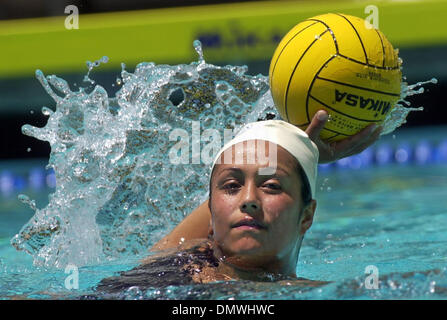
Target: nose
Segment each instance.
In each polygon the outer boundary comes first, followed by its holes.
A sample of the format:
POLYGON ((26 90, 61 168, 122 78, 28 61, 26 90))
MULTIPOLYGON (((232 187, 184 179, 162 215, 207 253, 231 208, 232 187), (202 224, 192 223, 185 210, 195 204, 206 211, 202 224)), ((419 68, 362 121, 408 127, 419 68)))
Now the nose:
POLYGON ((260 201, 259 200, 257 196, 256 187, 253 183, 248 183, 243 189, 240 207, 241 212, 243 212, 249 214, 254 214, 260 211, 261 207, 260 201))

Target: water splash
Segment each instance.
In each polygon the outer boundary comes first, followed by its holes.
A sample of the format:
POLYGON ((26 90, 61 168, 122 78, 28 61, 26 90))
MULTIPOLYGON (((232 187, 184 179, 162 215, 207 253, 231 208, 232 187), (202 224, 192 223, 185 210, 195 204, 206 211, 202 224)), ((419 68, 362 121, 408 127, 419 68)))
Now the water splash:
MULTIPOLYGON (((269 91, 268 77, 261 75, 254 76, 246 75, 247 66, 216 66, 205 62, 200 42, 195 41, 194 45, 199 57, 197 62, 171 66, 152 63, 139 63, 133 73, 126 71, 123 63, 118 85, 122 86, 112 98, 101 85, 96 85, 89 93, 83 88, 73 92, 66 81, 55 76, 46 76, 38 69, 35 76, 56 103, 56 109, 42 108, 42 113, 49 118, 43 129, 24 124, 22 133, 50 143, 51 153, 47 168, 53 168, 57 182, 55 192, 49 196, 49 205, 41 209, 36 208, 32 218, 11 241, 13 246, 32 255, 36 265, 64 268, 69 263, 80 266, 143 254, 155 243, 207 197, 209 166, 202 163, 174 164, 169 161, 168 153, 178 141, 178 137, 170 137, 174 130, 183 130, 191 136, 193 122, 199 121, 201 132, 210 129, 238 129, 246 123, 275 116, 279 118, 269 91)), ((402 107, 404 111, 396 111, 387 121, 387 132, 391 132, 398 122, 405 120, 408 108, 402 107)), ((92 68, 108 60, 104 58, 88 65, 87 79, 92 68)), ((415 86, 406 86, 404 98, 414 92, 415 86)), ((200 150, 209 142, 201 139, 200 150)))
MULTIPOLYGON (((171 164, 167 155, 170 149, 179 141, 171 141, 170 136, 174 129, 181 129, 191 134, 192 121, 198 121, 202 132, 207 129, 238 128, 246 123, 255 121, 268 113, 276 113, 269 91, 267 76, 246 76, 246 67, 220 67, 208 64, 204 61, 200 43, 194 42, 200 59, 188 65, 157 65, 153 63, 140 63, 132 74, 123 68, 121 75, 122 87, 110 98, 104 88, 97 84, 89 94, 83 87, 76 91, 72 91, 66 81, 55 76, 45 76, 39 69, 35 76, 56 103, 56 109, 43 108, 42 112, 50 118, 42 129, 27 125, 22 127, 22 133, 50 143, 51 151, 48 167, 54 169, 57 183, 48 205, 42 209, 36 209, 33 217, 11 241, 14 247, 32 254, 36 265, 54 266, 63 268, 70 262, 78 266, 145 253, 164 233, 178 223, 207 196, 209 166, 205 164, 171 164), (171 100, 174 92, 182 92, 181 100, 175 105, 171 100)), ((201 141, 201 151, 208 142, 201 141)))
POLYGON ((204 55, 203 57, 203 52, 201 44, 202 43, 198 40, 194 40, 193 42, 193 46, 199 57, 198 64, 200 65, 205 64, 204 55))
POLYGON ((437 78, 432 78, 431 80, 420 82, 410 85, 405 81, 401 83, 401 91, 400 98, 398 102, 384 120, 383 124, 383 129, 381 135, 388 134, 392 132, 397 128, 406 123, 406 119, 408 115, 411 111, 422 111, 425 109, 423 107, 413 108, 409 107, 410 103, 404 99, 410 96, 423 93, 424 91, 423 85, 430 83, 437 84, 437 78))
POLYGON ((107 56, 103 56, 101 59, 97 60, 94 62, 87 61, 87 65, 88 71, 83 80, 84 82, 88 82, 93 85, 94 83, 95 85, 95 81, 91 79, 90 78, 89 76, 91 71, 96 67, 99 67, 101 63, 107 63, 109 59, 107 56))
POLYGON ((36 204, 35 200, 32 200, 27 196, 23 194, 19 194, 21 195, 18 195, 18 199, 23 203, 28 205, 33 211, 37 210, 36 204))

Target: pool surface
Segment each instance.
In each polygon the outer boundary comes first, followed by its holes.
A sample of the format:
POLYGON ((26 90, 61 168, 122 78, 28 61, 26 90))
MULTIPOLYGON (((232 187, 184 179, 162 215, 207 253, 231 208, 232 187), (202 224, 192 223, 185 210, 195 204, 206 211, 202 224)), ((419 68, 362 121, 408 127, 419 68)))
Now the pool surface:
MULTIPOLYGON (((245 66, 220 67, 205 63, 199 41, 193 43, 200 59, 187 65, 172 66, 140 63, 132 73, 122 69, 120 89, 111 97, 100 84, 74 92, 64 79, 37 71, 35 76, 56 103, 55 110, 44 106, 41 112, 49 118, 44 128, 23 125, 22 133, 51 144, 50 160, 0 163, 0 297, 8 299, 21 298, 65 299, 91 295, 109 299, 93 289, 102 279, 133 268, 148 254, 148 249, 206 198, 212 145, 222 145, 220 128, 236 132, 243 124, 278 115, 269 91, 268 77, 247 75, 245 66), (178 158, 177 138, 170 139, 176 131, 196 141, 199 152, 191 145, 191 157, 178 158), (213 143, 201 135, 209 128, 218 137, 213 143), (48 162, 55 172, 44 170, 48 162), (14 249, 11 243, 32 255, 14 249)), ((332 282, 324 287, 305 287, 295 285, 234 281, 209 284, 166 286, 162 276, 153 288, 142 289, 135 285, 111 298, 129 299, 407 299, 446 298, 447 285, 446 268, 447 127, 428 127, 413 129, 400 128, 360 154, 320 167, 316 198, 318 203, 314 223, 304 240, 297 271, 300 277, 332 282)), ((386 133, 403 123, 410 110, 402 107, 393 109, 385 123, 386 133)), ((407 86, 402 97, 416 93, 414 86, 407 86)))
MULTIPOLYGON (((447 164, 438 163, 421 165, 390 163, 357 169, 347 168, 342 162, 327 168, 320 168, 317 198, 318 204, 314 223, 304 240, 298 267, 298 276, 316 280, 333 281, 329 285, 315 288, 248 282, 223 282, 206 285, 162 286, 147 290, 131 289, 113 298, 134 299, 361 299, 447 299, 447 217, 447 164), (378 288, 374 288, 374 271, 379 277, 378 288)), ((38 190, 28 185, 7 195, 2 194, 0 209, 0 297, 4 299, 23 298, 66 299, 94 293, 93 287, 102 279, 135 267, 142 256, 81 267, 78 271, 78 288, 67 289, 67 278, 73 273, 69 270, 33 266, 32 259, 28 254, 16 251, 10 244, 10 240, 32 215, 33 211, 17 200, 17 193, 24 193, 36 201, 37 208, 45 206, 52 189, 44 185, 38 190)), ((45 161, 26 161, 18 164, 2 163, 3 173, 6 167, 11 173, 18 173, 45 165, 45 161)))

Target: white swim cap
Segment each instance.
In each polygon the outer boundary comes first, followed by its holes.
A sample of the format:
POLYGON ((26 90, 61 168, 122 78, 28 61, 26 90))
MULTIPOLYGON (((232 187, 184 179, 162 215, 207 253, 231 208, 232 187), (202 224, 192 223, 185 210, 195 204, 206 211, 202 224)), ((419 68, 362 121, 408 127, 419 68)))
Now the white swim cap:
POLYGON ((238 134, 219 151, 212 165, 211 170, 213 169, 217 161, 223 152, 232 146, 240 142, 252 140, 263 140, 275 143, 289 152, 298 161, 307 177, 310 185, 312 198, 315 196, 315 189, 319 152, 317 147, 304 131, 289 123, 281 120, 268 120, 246 124, 238 134))

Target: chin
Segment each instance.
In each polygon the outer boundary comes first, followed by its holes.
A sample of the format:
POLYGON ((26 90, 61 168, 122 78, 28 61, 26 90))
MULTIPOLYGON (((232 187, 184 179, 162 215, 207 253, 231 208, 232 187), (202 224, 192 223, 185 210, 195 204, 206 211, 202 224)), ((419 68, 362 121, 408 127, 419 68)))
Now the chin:
POLYGON ((235 241, 231 246, 231 250, 234 254, 253 255, 262 253, 262 252, 264 248, 262 244, 257 240, 252 238, 243 238, 235 241))

